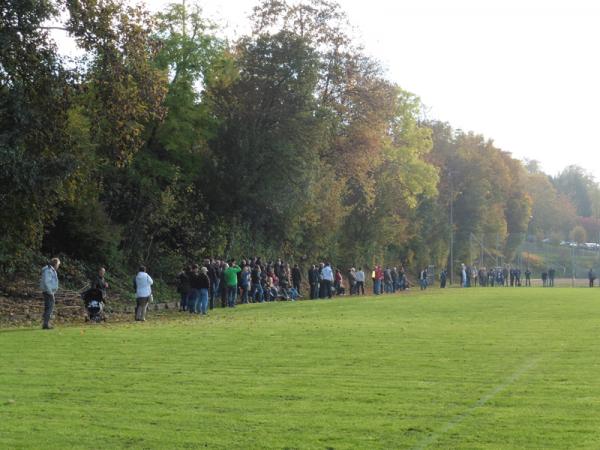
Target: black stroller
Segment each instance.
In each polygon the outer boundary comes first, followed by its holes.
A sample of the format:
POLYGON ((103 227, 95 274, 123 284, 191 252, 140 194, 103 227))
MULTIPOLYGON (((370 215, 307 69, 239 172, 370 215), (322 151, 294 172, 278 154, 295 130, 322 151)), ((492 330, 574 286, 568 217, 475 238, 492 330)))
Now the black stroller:
POLYGON ((81 294, 87 313, 86 321, 94 322, 98 323, 102 321, 106 321, 106 317, 104 311, 104 302, 103 295, 102 291, 98 289, 93 288, 87 290, 81 294))

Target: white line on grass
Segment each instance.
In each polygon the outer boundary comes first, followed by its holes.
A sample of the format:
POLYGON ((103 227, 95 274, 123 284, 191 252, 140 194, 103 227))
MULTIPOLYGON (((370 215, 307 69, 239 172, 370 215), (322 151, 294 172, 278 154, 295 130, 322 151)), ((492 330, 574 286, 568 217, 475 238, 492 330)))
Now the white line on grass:
POLYGON ((484 405, 511 385, 515 383, 518 379, 528 371, 532 369, 538 364, 540 357, 538 357, 528 361, 517 369, 514 373, 501 384, 495 387, 464 412, 456 416, 448 422, 439 430, 426 438, 414 448, 419 450, 424 449, 431 445, 443 435, 457 426, 473 414, 476 410, 484 405))

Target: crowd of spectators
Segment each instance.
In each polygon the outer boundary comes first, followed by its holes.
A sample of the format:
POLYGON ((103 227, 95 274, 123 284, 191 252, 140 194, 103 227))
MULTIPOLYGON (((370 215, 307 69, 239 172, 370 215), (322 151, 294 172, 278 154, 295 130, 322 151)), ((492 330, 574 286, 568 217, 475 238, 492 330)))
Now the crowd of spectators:
MULTIPOLYGON (((205 259, 201 265, 195 264, 183 268, 177 276, 176 284, 180 297, 180 310, 206 315, 207 311, 217 306, 234 308, 238 302, 244 304, 277 301, 294 301, 300 298, 320 299, 346 295, 365 295, 366 276, 362 267, 349 269, 346 273, 327 262, 311 265, 305 275, 297 263, 292 265, 281 260, 263 262, 260 257, 242 260, 238 263, 234 258, 228 261, 213 259, 205 259)), ((404 269, 376 267, 371 273, 373 284, 373 294, 378 295, 407 289, 409 285, 404 269)))

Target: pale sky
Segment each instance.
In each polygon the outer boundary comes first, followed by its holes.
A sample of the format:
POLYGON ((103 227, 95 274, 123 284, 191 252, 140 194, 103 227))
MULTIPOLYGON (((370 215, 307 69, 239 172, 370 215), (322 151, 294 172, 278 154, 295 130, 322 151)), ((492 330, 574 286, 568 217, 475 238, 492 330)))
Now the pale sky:
MULTIPOLYGON (((496 145, 517 157, 540 160, 545 171, 553 175, 569 164, 578 164, 590 171, 600 180, 600 142, 596 120, 600 103, 600 2, 588 0, 338 0, 356 30, 356 40, 363 43, 366 52, 382 62, 387 71, 388 78, 421 97, 428 110, 428 117, 449 122, 455 128, 474 131, 494 140, 496 145)), ((199 0, 205 14, 227 29, 230 36, 247 30, 247 17, 257 0, 199 0)), ((146 0, 150 9, 155 12, 172 1, 166 0, 146 0)))

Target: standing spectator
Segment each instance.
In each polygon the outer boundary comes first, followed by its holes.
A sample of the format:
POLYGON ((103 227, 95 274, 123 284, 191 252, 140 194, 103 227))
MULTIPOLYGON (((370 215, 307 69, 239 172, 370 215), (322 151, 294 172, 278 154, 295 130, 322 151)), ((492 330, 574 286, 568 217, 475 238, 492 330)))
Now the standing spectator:
POLYGON ((50 323, 55 304, 55 294, 57 291, 59 286, 57 272, 61 262, 58 258, 53 258, 47 265, 43 267, 41 272, 40 289, 41 289, 44 301, 44 308, 42 329, 52 329, 53 327, 50 323))
POLYGON ((336 294, 337 295, 341 295, 345 294, 345 290, 343 286, 343 278, 340 270, 336 268, 335 272, 334 281, 334 286, 336 294))
POLYGON ((555 273, 556 273, 554 268, 550 268, 548 271, 548 279, 549 285, 550 287, 554 287, 555 273))
POLYGON ((323 267, 321 274, 321 281, 323 285, 323 289, 321 291, 321 298, 325 298, 325 296, 330 299, 332 298, 332 286, 334 279, 334 275, 330 265, 330 263, 326 263, 323 267))
POLYGON ((260 265, 255 264, 251 272, 251 294, 250 296, 253 302, 258 302, 262 303, 264 301, 263 286, 262 288, 261 277, 262 273, 260 265))
POLYGON ((517 287, 521 287, 521 270, 519 269, 515 269, 515 282, 517 287))
POLYGON ((250 267, 247 265, 245 265, 242 270, 240 280, 240 284, 242 299, 242 303, 245 304, 249 303, 249 296, 251 284, 251 278, 250 267))
POLYGON ((209 293, 208 298, 208 307, 209 309, 213 309, 213 296, 212 292, 214 276, 214 268, 212 263, 210 259, 205 259, 202 267, 206 267, 207 271, 207 275, 209 279, 210 285, 209 293))
POLYGON ((148 304, 151 300, 152 294, 151 286, 153 285, 153 280, 146 272, 145 266, 139 266, 138 273, 134 279, 134 287, 136 291, 136 300, 135 321, 145 321, 148 304))
POLYGON ((528 267, 525 272, 525 280, 526 286, 532 287, 531 286, 531 272, 528 267))
POLYGON ((594 272, 592 267, 591 269, 590 267, 588 274, 589 283, 589 287, 592 288, 594 287, 594 282, 596 277, 594 272))
POLYGON ((375 273, 375 283, 374 285, 375 295, 379 295, 383 293, 383 289, 384 273, 381 267, 380 266, 376 266, 374 273, 375 273))
POLYGON ((393 290, 392 285, 393 282, 391 270, 388 266, 384 271, 384 289, 385 293, 392 293, 393 290))
POLYGON ((209 272, 208 274, 211 282, 211 286, 209 302, 209 309, 213 309, 216 303, 219 296, 219 291, 221 275, 219 264, 216 260, 212 260, 210 264, 209 272))
POLYGON ((442 289, 446 287, 447 279, 447 270, 445 269, 444 268, 440 274, 440 288, 442 288, 442 289))
POLYGON ((220 283, 219 281, 220 287, 221 305, 224 309, 227 305, 227 287, 225 277, 225 270, 230 267, 229 266, 228 264, 222 261, 220 263, 220 283))
POLYGON ((541 273, 541 275, 543 287, 548 287, 548 273, 545 271, 541 273))
POLYGON ((199 274, 199 268, 197 264, 194 264, 189 274, 189 283, 190 287, 188 299, 188 310, 190 314, 199 313, 200 299, 200 292, 201 284, 199 274))
POLYGON ((299 267, 298 264, 294 264, 294 268, 293 266, 291 277, 292 275, 292 284, 293 288, 295 288, 299 296, 301 293, 300 287, 302 278, 301 272, 299 267))
POLYGON ((420 273, 419 278, 420 286, 421 290, 426 290, 428 285, 427 275, 428 273, 427 269, 423 269, 420 273))
POLYGON ((109 286, 105 279, 106 270, 104 267, 100 267, 97 274, 94 278, 91 283, 91 289, 96 289, 100 291, 102 295, 102 301, 106 300, 107 296, 107 290, 109 286))
POLYGON ((283 263, 281 259, 278 259, 274 265, 273 270, 273 274, 279 279, 281 279, 283 276, 283 272, 284 268, 283 263))
POLYGON ((199 290, 199 298, 197 306, 197 312, 203 315, 207 315, 208 305, 210 286, 210 279, 208 275, 208 268, 204 266, 200 268, 200 273, 198 277, 199 283, 198 282, 199 290))
POLYGON ((225 263, 224 269, 225 287, 226 288, 227 304, 229 308, 234 308, 236 303, 238 275, 241 271, 240 267, 236 265, 236 262, 233 258, 231 261, 231 267, 225 263))
POLYGON ((310 299, 314 299, 318 298, 319 290, 319 271, 316 266, 317 265, 312 265, 312 266, 308 273, 308 278, 310 289, 310 299))
POLYGON ((387 295, 392 293, 392 272, 389 267, 386 267, 384 271, 383 272, 383 283, 384 291, 387 295))
POLYGON ((356 284, 355 293, 358 295, 365 295, 364 287, 365 279, 365 274, 361 267, 360 266, 358 270, 356 273, 356 284))
POLYGON ((405 271, 403 266, 401 266, 398 275, 398 288, 401 290, 405 290, 408 288, 408 284, 406 278, 405 271))
POLYGON ((391 272, 392 282, 392 292, 395 293, 398 288, 398 272, 396 267, 394 267, 391 272))
POLYGON ((177 291, 180 295, 180 302, 179 311, 186 311, 187 309, 188 298, 190 291, 190 281, 189 277, 191 270, 189 266, 183 268, 177 276, 177 291))
POLYGON ((354 295, 356 288, 356 271, 354 267, 352 267, 349 272, 348 276, 349 286, 349 295, 354 295))

